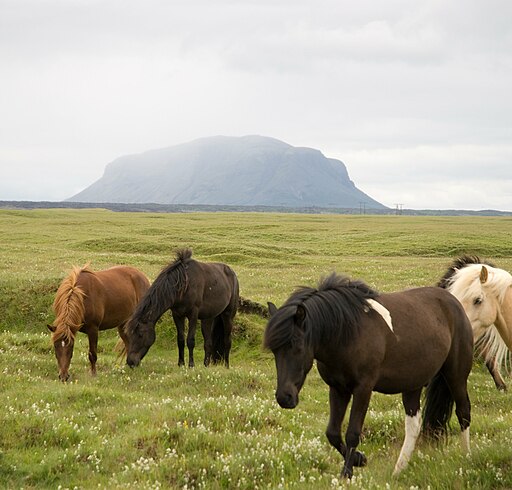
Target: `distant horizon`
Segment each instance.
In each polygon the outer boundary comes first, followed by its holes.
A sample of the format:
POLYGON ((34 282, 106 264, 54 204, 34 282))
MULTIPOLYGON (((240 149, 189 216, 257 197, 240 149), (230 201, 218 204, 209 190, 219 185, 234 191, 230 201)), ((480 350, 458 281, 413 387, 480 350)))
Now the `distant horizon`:
POLYGON ((299 214, 332 214, 371 215, 393 215, 416 216, 420 215, 431 216, 470 216, 474 215, 487 216, 507 216, 512 215, 511 211, 492 209, 471 210, 467 209, 438 209, 426 208, 422 209, 408 208, 396 208, 386 207, 385 209, 352 207, 342 208, 334 208, 316 206, 298 207, 255 205, 251 206, 237 205, 187 204, 169 204, 153 202, 139 203, 85 202, 74 201, 30 200, 0 200, 0 209, 52 209, 52 205, 59 209, 105 209, 124 212, 179 212, 183 209, 193 212, 216 212, 224 210, 228 212, 248 212, 262 210, 262 212, 295 212, 299 214), (16 204, 20 207, 10 207, 9 204, 16 204), (349 213, 346 211, 354 211, 349 213))

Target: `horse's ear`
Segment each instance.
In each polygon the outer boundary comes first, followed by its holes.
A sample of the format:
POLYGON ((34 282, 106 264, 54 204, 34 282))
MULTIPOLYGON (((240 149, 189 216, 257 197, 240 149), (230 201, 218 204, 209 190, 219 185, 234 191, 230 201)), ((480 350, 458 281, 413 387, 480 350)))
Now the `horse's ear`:
POLYGON ((270 317, 273 317, 276 313, 278 309, 277 308, 272 302, 268 302, 267 305, 268 305, 268 309, 270 317))
POLYGON ((47 328, 48 328, 50 332, 54 333, 56 329, 56 326, 48 324, 47 323, 47 328))
POLYGON ((488 278, 488 269, 484 266, 482 266, 480 274, 480 281, 483 285, 487 280, 488 278))
POLYGON ((306 317, 306 312, 305 308, 301 305, 299 305, 295 314, 295 322, 297 326, 302 327, 305 319, 306 317))

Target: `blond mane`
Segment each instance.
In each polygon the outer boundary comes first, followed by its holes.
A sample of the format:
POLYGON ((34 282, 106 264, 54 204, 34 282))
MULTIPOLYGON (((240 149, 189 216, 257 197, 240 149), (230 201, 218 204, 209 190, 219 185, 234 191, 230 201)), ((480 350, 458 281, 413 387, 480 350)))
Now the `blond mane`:
POLYGON ((84 303, 85 293, 77 284, 78 276, 83 272, 88 272, 93 273, 88 264, 83 267, 74 266, 71 272, 62 282, 57 291, 53 306, 56 317, 54 323, 56 328, 51 337, 52 343, 61 339, 66 342, 74 341, 76 333, 83 325, 85 308, 84 303))

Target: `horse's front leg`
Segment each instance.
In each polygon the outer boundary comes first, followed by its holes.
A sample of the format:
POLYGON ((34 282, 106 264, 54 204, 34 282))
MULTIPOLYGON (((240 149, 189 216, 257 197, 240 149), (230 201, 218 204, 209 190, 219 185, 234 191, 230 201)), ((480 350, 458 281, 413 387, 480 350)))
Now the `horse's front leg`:
POLYGON ((485 364, 495 383, 496 388, 499 390, 506 391, 507 389, 506 383, 501 375, 497 360, 495 355, 490 355, 490 344, 484 341, 480 352, 480 356, 485 360, 485 364))
POLYGON ((185 317, 178 316, 173 313, 172 316, 177 329, 177 341, 179 358, 178 359, 178 366, 184 366, 185 363, 184 358, 185 336, 184 334, 185 328, 185 317))
MULTIPOLYGON (((512 351, 512 309, 508 307, 504 307, 504 309, 498 309, 497 316, 494 324, 499 335, 507 347, 509 351, 512 351)), ((493 360, 494 368, 491 373, 498 389, 506 390, 506 385, 499 372, 499 363, 495 356, 493 360)), ((509 293, 507 297, 511 297, 509 293)))
POLYGON ((117 346, 121 344, 116 344, 116 348, 118 348, 119 356, 119 357, 124 356, 126 355, 129 349, 129 340, 128 336, 125 331, 124 327, 125 327, 126 323, 124 323, 117 328, 120 338, 123 343, 123 350, 119 347, 117 346))
MULTIPOLYGON (((346 448, 341 435, 341 427, 351 395, 350 392, 341 391, 330 385, 329 397, 330 409, 330 416, 328 425, 326 431, 327 438, 332 446, 345 458, 346 454, 346 448)), ((363 453, 356 451, 354 458, 354 466, 365 466, 367 462, 367 459, 363 453)))
POLYGON ((205 355, 204 360, 204 364, 206 367, 210 364, 212 353, 212 333, 213 319, 205 319, 201 321, 201 328, 204 341, 204 349, 205 355))
POLYGON ((353 399, 348 426, 346 434, 346 444, 347 446, 345 458, 345 463, 342 472, 343 477, 351 478, 353 474, 352 468, 359 457, 356 449, 360 441, 360 437, 364 420, 370 401, 372 390, 370 387, 361 386, 354 390, 353 399))
POLYGON ((91 369, 91 375, 96 376, 97 349, 98 337, 98 327, 91 327, 88 331, 89 348, 88 357, 90 363, 91 369))
POLYGON ((486 366, 494 381, 497 389, 503 391, 507 391, 507 387, 505 382, 499 370, 495 356, 491 359, 485 361, 486 366))
POLYGON ((188 324, 187 345, 189 353, 189 367, 193 367, 195 366, 193 353, 195 345, 195 339, 198 317, 197 312, 193 312, 188 318, 189 320, 188 324))

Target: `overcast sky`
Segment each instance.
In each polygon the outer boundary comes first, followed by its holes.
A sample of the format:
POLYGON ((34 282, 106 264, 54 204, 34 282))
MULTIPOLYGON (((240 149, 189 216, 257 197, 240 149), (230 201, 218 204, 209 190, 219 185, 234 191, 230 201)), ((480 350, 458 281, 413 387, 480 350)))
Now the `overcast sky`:
POLYGON ((0 200, 64 200, 99 179, 108 163, 119 156, 179 144, 204 136, 257 134, 278 138, 292 145, 312 147, 345 163, 351 178, 360 189, 387 206, 420 209, 496 209, 512 211, 512 2, 508 0, 421 0, 232 0, 0 0, 0 200))

